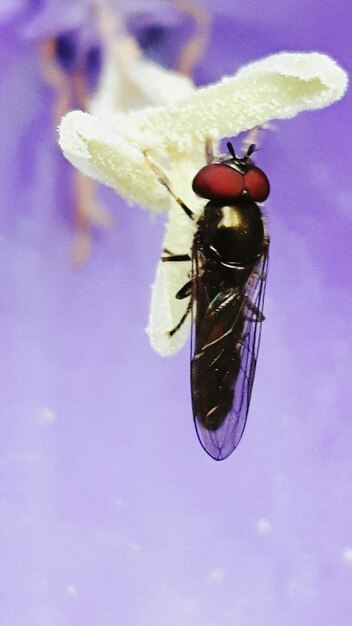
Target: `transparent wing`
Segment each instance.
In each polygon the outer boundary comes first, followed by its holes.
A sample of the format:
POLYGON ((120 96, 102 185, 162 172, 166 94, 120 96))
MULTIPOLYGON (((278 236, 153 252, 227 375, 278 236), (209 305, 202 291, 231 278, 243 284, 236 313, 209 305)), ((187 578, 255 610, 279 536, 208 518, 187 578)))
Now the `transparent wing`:
POLYGON ((193 266, 193 276, 195 311, 193 312, 194 322, 192 326, 192 346, 191 379, 193 413, 197 435, 202 446, 210 456, 219 461, 230 455, 237 446, 241 438, 245 427, 251 396, 257 360, 263 316, 263 309, 268 261, 268 246, 255 265, 245 285, 230 288, 214 295, 214 281, 211 285, 202 275, 200 259, 197 252, 194 253, 193 266))

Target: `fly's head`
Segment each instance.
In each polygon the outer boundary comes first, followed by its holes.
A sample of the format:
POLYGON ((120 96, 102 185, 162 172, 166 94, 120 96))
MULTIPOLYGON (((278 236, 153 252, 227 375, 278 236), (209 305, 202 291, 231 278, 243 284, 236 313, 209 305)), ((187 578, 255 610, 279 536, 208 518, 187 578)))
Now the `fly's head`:
POLYGON ((262 170, 255 166, 250 157, 255 150, 255 144, 251 144, 242 158, 236 156, 234 148, 232 144, 228 141, 227 145, 230 155, 229 157, 222 158, 217 162, 210 163, 202 168, 196 175, 192 184, 193 191, 199 196, 222 205, 235 203, 244 198, 249 198, 255 202, 262 202, 266 200, 270 191, 270 186, 269 181, 266 175, 262 170))

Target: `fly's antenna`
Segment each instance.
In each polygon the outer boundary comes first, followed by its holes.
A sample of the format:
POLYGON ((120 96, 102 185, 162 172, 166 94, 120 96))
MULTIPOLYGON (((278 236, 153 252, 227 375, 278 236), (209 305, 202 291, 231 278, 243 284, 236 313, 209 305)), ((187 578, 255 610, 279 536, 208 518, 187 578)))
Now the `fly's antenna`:
POLYGON ((252 144, 250 144, 247 150, 245 157, 242 159, 245 161, 249 160, 248 159, 255 150, 256 152, 256 146, 253 142, 252 144))
POLYGON ((236 156, 234 148, 231 142, 227 142, 227 148, 229 152, 234 159, 236 159, 236 156))

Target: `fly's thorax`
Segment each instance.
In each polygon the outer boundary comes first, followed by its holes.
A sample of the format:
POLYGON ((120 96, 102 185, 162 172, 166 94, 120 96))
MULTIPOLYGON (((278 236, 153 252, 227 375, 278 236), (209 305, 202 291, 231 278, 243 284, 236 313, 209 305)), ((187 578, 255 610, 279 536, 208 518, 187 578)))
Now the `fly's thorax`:
POLYGON ((261 212, 257 204, 247 196, 233 205, 220 206, 213 202, 209 202, 206 206, 200 227, 204 229, 209 246, 217 252, 220 261, 227 263, 234 263, 243 266, 252 265, 258 259, 262 252, 264 240, 264 226, 261 212))

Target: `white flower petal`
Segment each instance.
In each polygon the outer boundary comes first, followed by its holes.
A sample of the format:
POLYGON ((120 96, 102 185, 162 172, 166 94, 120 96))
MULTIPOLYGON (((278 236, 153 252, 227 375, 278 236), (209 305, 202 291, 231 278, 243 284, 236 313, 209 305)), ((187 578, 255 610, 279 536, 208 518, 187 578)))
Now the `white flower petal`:
POLYGON ((146 165, 142 151, 109 128, 102 120, 80 111, 74 111, 63 118, 60 128, 61 135, 60 144, 67 158, 83 173, 109 185, 119 193, 123 190, 123 195, 127 201, 152 206, 155 211, 166 210, 170 204, 170 197, 164 188, 156 182, 155 176, 146 165))
POLYGON ((243 67, 234 77, 226 77, 219 83, 200 89, 173 106, 143 111, 133 116, 139 129, 151 143, 145 145, 173 157, 183 153, 202 149, 205 135, 209 135, 216 140, 226 136, 232 136, 275 119, 291 118, 302 111, 321 108, 329 105, 342 97, 347 87, 348 80, 347 75, 329 56, 318 53, 279 53, 243 67))

